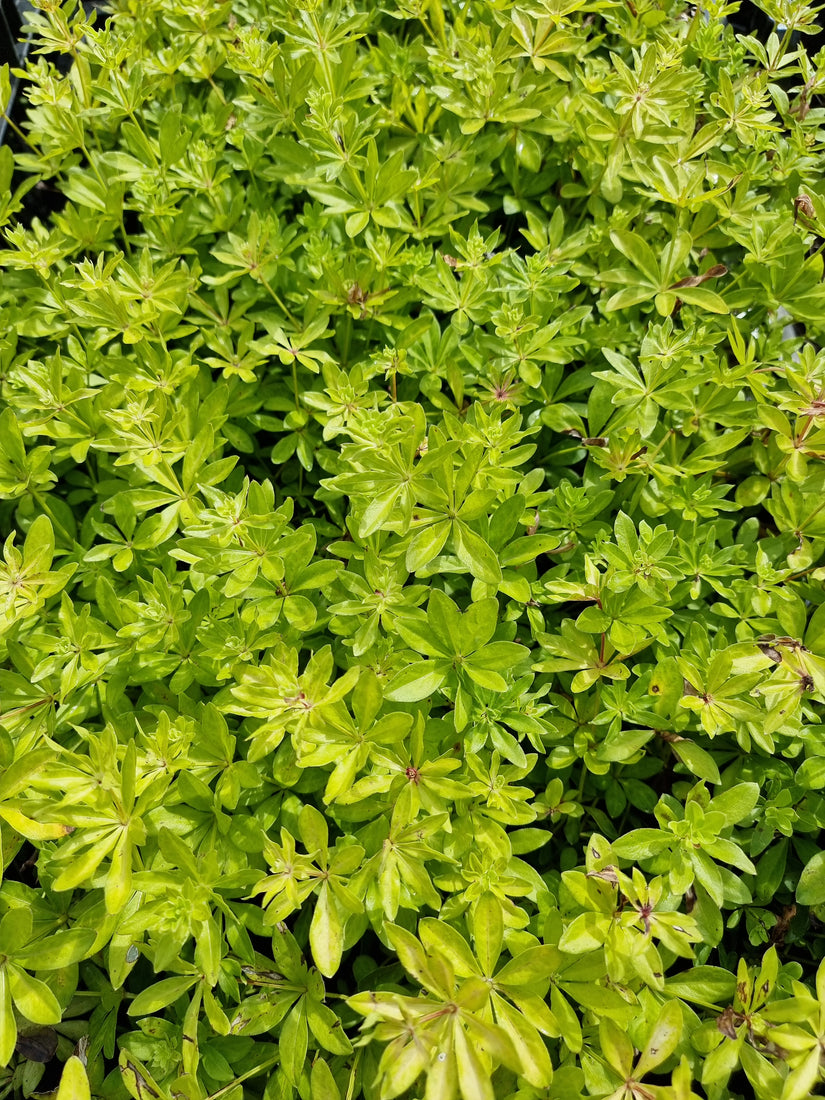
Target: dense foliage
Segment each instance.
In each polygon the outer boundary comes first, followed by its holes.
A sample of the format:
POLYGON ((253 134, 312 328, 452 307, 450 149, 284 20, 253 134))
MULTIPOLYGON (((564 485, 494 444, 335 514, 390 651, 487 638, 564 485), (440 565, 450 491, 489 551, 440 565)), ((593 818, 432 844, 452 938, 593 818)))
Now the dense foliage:
POLYGON ((115 0, 111 20, 91 24, 75 0, 35 0, 26 112, 0 156, 0 522, 4 540, 0 587, 0 1097, 60 1089, 59 1098, 277 1100, 674 1098, 805 1100, 824 1076, 825 820, 825 304, 824 59, 804 51, 814 12, 798 0, 763 0, 778 29, 765 41, 733 33, 723 0, 692 8, 673 0, 115 0))

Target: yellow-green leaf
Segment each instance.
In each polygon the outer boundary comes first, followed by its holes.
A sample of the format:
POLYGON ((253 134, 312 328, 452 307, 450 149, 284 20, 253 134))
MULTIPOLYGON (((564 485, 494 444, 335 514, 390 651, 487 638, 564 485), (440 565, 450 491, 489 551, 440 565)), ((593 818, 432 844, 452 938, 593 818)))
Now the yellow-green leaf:
POLYGON ((91 1100, 91 1093, 88 1079, 84 1065, 78 1057, 72 1055, 65 1064, 55 1100, 91 1100))
POLYGON ((33 1023, 47 1025, 59 1023, 62 1015, 59 1003, 51 989, 43 982, 33 977, 16 965, 8 962, 6 969, 13 1001, 20 1013, 33 1023))
POLYGON ((343 927, 338 910, 337 904, 330 891, 328 884, 324 881, 318 895, 309 932, 310 944, 313 958, 320 972, 326 977, 332 977, 339 967, 343 950, 343 927))
POLYGON ((17 1036, 17 1029, 12 1006, 11 993, 6 966, 0 966, 0 1066, 7 1066, 14 1052, 17 1036))

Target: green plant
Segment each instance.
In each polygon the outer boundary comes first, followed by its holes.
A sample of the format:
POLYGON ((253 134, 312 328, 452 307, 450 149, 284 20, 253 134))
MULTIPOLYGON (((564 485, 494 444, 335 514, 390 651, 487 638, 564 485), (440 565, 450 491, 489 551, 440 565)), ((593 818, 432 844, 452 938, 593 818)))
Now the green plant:
POLYGON ((256 1100, 575 1100, 805 1099, 822 1086, 825 773, 825 395, 822 134, 825 57, 804 50, 816 12, 795 0, 762 3, 781 30, 761 41, 726 24, 736 4, 619 3, 612 0, 232 0, 114 0, 108 22, 96 25, 75 0, 34 0, 26 114, 0 158, 0 527, 0 1096, 256 1100))

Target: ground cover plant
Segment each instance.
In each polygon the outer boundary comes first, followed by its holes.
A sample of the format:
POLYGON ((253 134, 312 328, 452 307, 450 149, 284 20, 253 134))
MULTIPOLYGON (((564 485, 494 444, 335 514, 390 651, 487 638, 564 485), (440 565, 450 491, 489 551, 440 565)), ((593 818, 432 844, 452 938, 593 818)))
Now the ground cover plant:
POLYGON ((825 798, 825 431, 823 106, 825 58, 805 51, 816 13, 797 0, 763 0, 776 31, 762 39, 733 32, 734 4, 619 0, 113 0, 111 20, 93 19, 73 0, 34 0, 24 111, 0 154, 0 528, 0 1096, 188 1100, 577 1100, 804 1099, 821 1089, 825 1043, 825 798))

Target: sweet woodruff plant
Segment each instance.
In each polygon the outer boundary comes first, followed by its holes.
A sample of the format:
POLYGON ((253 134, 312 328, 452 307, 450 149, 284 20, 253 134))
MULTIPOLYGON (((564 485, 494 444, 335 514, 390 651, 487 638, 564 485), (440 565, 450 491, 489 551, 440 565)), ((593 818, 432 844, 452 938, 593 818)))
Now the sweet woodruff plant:
MULTIPOLYGON (((75 0, 35 0, 23 100, 0 154, 0 840, 0 1096, 158 1100, 805 1100, 819 1090, 825 1063, 825 797, 825 182, 825 56, 805 51, 816 13, 799 0, 762 0, 776 30, 761 39, 734 31, 735 3, 619 0, 113 0, 111 18, 92 21, 75 0)), ((13 75, 0 69, 0 102, 13 75)))

